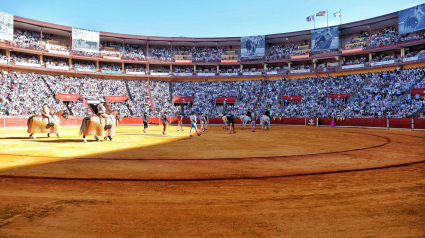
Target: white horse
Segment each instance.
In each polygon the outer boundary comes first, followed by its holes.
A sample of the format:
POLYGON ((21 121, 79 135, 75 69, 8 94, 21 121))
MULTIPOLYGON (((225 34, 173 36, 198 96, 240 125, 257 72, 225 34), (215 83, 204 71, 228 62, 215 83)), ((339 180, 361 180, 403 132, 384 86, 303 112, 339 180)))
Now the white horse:
POLYGON ((246 128, 247 124, 251 125, 248 123, 251 122, 251 118, 245 115, 241 115, 240 117, 241 123, 241 128, 242 130, 246 128))
POLYGON ((264 130, 270 130, 270 118, 268 116, 264 115, 263 116, 263 124, 264 130))

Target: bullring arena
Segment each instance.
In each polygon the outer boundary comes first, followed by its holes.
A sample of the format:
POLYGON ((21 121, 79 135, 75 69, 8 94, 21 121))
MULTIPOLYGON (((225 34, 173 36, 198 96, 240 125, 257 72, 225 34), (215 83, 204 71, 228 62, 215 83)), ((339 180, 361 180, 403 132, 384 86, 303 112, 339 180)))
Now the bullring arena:
POLYGON ((314 52, 313 48, 324 47, 310 30, 253 37, 198 38, 152 37, 99 32, 98 42, 73 41, 73 33, 83 30, 12 15, 13 40, 0 39, 0 237, 425 237, 425 50, 425 27, 402 34, 397 32, 407 28, 398 28, 399 13, 395 12, 361 21, 339 25, 339 48, 314 52), (257 46, 249 49, 247 41, 257 44, 262 56, 254 56, 257 46), (92 47, 96 42, 100 48, 93 51, 92 47), (89 48, 77 50, 84 43, 89 48), (270 129, 263 127, 270 122, 270 129))

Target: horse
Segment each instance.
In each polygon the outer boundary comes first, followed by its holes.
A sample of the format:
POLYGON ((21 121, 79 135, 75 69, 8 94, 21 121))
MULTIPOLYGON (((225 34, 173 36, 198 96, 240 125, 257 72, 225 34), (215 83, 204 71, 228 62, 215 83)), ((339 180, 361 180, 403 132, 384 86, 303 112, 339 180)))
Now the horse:
POLYGON ((263 116, 263 124, 264 130, 270 130, 270 118, 268 116, 264 115, 263 116))
POLYGON ((252 120, 251 119, 250 117, 245 115, 242 115, 239 117, 241 121, 241 128, 243 131, 246 127, 247 123, 248 123, 252 120))
POLYGON ((121 116, 117 110, 113 110, 108 114, 108 118, 105 122, 105 118, 96 115, 84 118, 81 125, 80 130, 80 135, 83 135, 83 140, 86 144, 87 141, 85 137, 88 136, 94 136, 97 142, 102 142, 97 136, 104 137, 104 140, 110 139, 111 141, 113 140, 112 136, 115 136, 115 128, 118 124, 118 121, 121 121, 121 116))
POLYGON ((52 133, 56 134, 59 139, 61 137, 59 136, 60 120, 61 116, 67 120, 68 118, 68 111, 62 110, 60 110, 53 115, 52 119, 52 123, 54 123, 54 126, 49 127, 48 122, 48 118, 44 117, 40 115, 34 115, 28 118, 27 122, 27 126, 28 126, 27 132, 30 133, 29 137, 35 139, 36 139, 35 135, 33 134, 38 133, 47 133, 48 138, 49 138, 51 133, 52 133))

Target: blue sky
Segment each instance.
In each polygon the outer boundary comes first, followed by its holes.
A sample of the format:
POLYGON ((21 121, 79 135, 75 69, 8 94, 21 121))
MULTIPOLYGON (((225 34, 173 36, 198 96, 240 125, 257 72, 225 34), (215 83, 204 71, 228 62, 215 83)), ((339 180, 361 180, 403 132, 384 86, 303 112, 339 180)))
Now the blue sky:
MULTIPOLYGON (((342 1, 329 0, 309 1, 267 0, 258 1, 246 0, 182 0, 138 1, 128 0, 124 1, 69 0, 38 1, 32 0, 4 0, 0 6, 0 11, 23 17, 64 25, 100 31, 141 35, 158 36, 213 37, 222 37, 271 34, 309 29, 313 28, 313 22, 306 22, 306 17, 321 11, 329 10, 329 25, 339 25, 339 18, 334 18, 332 14, 342 8, 342 18, 343 24, 393 12, 420 4, 425 2, 413 0, 364 0, 342 1)), ((316 28, 326 26, 326 17, 316 17, 316 28)))

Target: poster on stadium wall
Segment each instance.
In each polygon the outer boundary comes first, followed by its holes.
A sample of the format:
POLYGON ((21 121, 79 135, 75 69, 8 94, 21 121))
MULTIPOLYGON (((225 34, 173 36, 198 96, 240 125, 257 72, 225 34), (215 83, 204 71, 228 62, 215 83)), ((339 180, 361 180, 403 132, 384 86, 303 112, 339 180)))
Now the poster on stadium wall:
POLYGON ((95 31, 82 29, 73 27, 72 30, 72 50, 77 51, 94 52, 98 53, 99 51, 99 31, 95 31))
POLYGON ((393 60, 389 60, 387 61, 377 62, 373 62, 372 61, 371 66, 377 66, 389 64, 393 64, 396 62, 393 60))
POLYGON ((398 22, 399 26, 398 28, 399 34, 404 34, 425 29, 425 4, 421 4, 414 7, 403 10, 398 12, 398 22))
POLYGON ((0 12, 0 39, 2 40, 13 41, 14 21, 14 15, 8 14, 9 13, 0 12))
POLYGON ((311 30, 311 43, 312 51, 319 51, 333 49, 338 49, 339 47, 339 26, 330 26, 332 27, 328 27, 316 29, 311 30))
POLYGON ((215 76, 215 73, 197 73, 198 76, 215 76))
POLYGON ((263 35, 260 35, 256 36, 249 36, 241 37, 241 57, 266 56, 265 55, 265 36, 263 35))
POLYGON ((364 67, 364 64, 356 64, 352 65, 348 65, 342 66, 342 69, 346 69, 359 68, 364 67))

